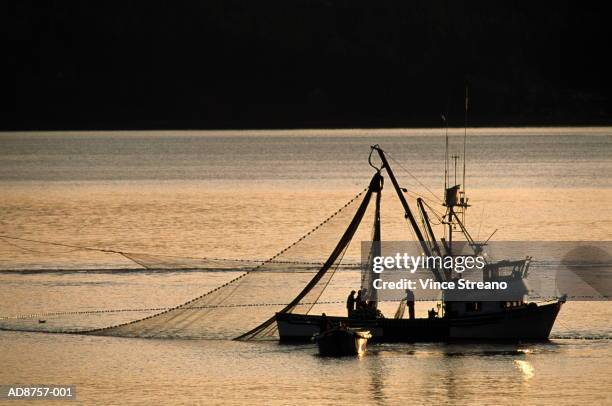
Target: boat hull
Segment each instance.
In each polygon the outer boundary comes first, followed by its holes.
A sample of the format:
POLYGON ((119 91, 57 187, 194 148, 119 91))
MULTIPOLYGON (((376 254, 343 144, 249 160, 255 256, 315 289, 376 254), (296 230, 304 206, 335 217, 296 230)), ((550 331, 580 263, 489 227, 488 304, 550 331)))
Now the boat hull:
POLYGON ((520 308, 492 314, 457 318, 450 320, 449 329, 449 338, 456 340, 468 340, 472 339, 489 340, 513 340, 530 341, 547 340, 562 304, 561 302, 544 305, 520 308))
POLYGON ((366 350, 367 341, 371 335, 367 332, 355 332, 348 330, 333 330, 321 334, 314 337, 319 349, 319 354, 322 356, 349 356, 362 355, 366 350))
MULTIPOLYGON (((452 318, 410 319, 388 319, 384 318, 367 320, 352 319, 345 317, 326 317, 333 325, 343 321, 351 328, 369 330, 372 335, 371 341, 378 342, 434 342, 460 340, 500 340, 523 341, 538 341, 547 340, 562 304, 562 301, 538 306, 529 306, 521 308, 516 308, 490 314, 474 315, 452 318)), ((283 313, 277 313, 276 318, 280 342, 306 342, 319 332, 321 316, 283 313)))

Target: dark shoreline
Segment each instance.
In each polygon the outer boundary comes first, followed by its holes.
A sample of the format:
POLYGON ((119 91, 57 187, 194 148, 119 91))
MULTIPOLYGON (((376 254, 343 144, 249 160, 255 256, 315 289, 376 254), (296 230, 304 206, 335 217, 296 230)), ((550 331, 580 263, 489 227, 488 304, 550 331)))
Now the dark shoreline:
MULTIPOLYGON (((258 131, 263 131, 267 130, 274 131, 284 130, 288 131, 301 130, 337 130, 418 129, 444 128, 438 123, 429 122, 413 123, 391 123, 385 125, 378 123, 359 125, 327 125, 323 122, 319 125, 302 123, 302 126, 279 123, 275 125, 247 126, 210 126, 194 123, 178 123, 173 122, 163 123, 121 124, 97 124, 93 125, 79 124, 62 125, 42 124, 0 127, 0 132, 31 132, 54 131, 247 131, 251 130, 258 131)), ((612 127, 612 119, 610 120, 596 120, 577 122, 503 122, 468 123, 468 128, 544 128, 565 127, 569 128, 592 127, 612 127)), ((459 129, 465 127, 453 124, 449 129, 459 129)))
POLYGON ((70 1, 41 5, 28 1, 15 2, 15 12, 6 14, 8 74, 0 78, 8 95, 0 110, 0 130, 85 130, 345 128, 435 128, 443 125, 440 115, 444 113, 450 126, 464 127, 465 104, 469 104, 468 127, 611 125, 612 121, 612 66, 606 52, 611 32, 606 5, 549 0, 533 3, 470 1, 441 1, 385 2, 312 0, 247 2, 212 0, 205 2, 188 1, 180 4, 130 1, 93 4, 70 1))

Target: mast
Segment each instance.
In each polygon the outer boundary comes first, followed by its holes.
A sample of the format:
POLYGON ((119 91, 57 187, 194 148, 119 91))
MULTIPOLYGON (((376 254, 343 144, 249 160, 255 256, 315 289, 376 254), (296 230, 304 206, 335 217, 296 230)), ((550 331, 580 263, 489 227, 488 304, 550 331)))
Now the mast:
MULTIPOLYGON (((432 254, 427 241, 424 237, 422 232, 411 210, 400 186, 386 158, 384 151, 377 145, 371 146, 372 150, 376 150, 380 157, 382 164, 381 170, 384 168, 387 172, 405 212, 405 216, 410 222, 410 224, 416 235, 425 256, 431 256, 432 254)), ((437 269, 432 269, 435 279, 440 282, 445 280, 437 269)))
MULTIPOLYGON (((372 251, 371 255, 372 259, 381 256, 381 221, 380 214, 382 191, 384 183, 384 179, 378 171, 378 178, 376 182, 371 183, 372 192, 376 194, 374 220, 374 229, 372 245, 372 251)), ((375 308, 378 302, 378 289, 368 289, 367 291, 368 301, 373 301, 375 308)), ((373 263, 370 269, 370 280, 368 281, 370 284, 377 278, 377 274, 373 270, 373 263)))
MULTIPOLYGON (((450 155, 454 163, 454 186, 447 182, 447 176, 445 172, 444 206, 448 209, 444 217, 444 223, 448 228, 448 234, 447 239, 443 238, 442 242, 448 254, 452 256, 453 234, 458 224, 461 232, 466 235, 467 242, 473 241, 465 228, 465 214, 468 207, 469 207, 465 184, 466 180, 467 120, 468 116, 469 100, 468 87, 466 83, 465 92, 464 129, 462 164, 461 184, 457 183, 457 166, 460 156, 457 154, 450 155)), ((446 143, 445 167, 449 166, 446 162, 448 162, 448 136, 446 136, 446 143)))
POLYGON ((396 178, 387 160, 383 150, 377 145, 375 145, 370 148, 377 151, 383 164, 381 169, 384 168, 387 172, 405 212, 405 216, 409 221, 420 243, 425 255, 429 256, 430 252, 429 248, 423 235, 409 206, 406 200, 401 187, 400 187, 396 178))

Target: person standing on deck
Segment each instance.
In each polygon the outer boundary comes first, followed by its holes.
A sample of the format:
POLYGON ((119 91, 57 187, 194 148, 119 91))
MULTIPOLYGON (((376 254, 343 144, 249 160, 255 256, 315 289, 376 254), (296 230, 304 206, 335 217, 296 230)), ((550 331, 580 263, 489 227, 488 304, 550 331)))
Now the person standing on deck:
POLYGON ((351 317, 355 309, 356 300, 355 295, 356 291, 352 290, 349 295, 346 302, 348 317, 351 317))
POLYGON ((319 332, 322 333, 332 329, 333 327, 332 323, 330 321, 327 317, 326 313, 322 313, 321 317, 319 321, 319 332))
POLYGON ((411 289, 406 289, 406 304, 408 308, 409 312, 409 319, 411 320, 415 319, 415 299, 414 294, 411 289))
POLYGON ((358 310, 362 309, 362 289, 358 290, 356 298, 356 309, 358 310))
POLYGON ((367 299, 367 289, 362 289, 361 292, 361 296, 360 301, 361 303, 358 307, 360 306, 362 309, 366 309, 367 307, 368 302, 367 299))

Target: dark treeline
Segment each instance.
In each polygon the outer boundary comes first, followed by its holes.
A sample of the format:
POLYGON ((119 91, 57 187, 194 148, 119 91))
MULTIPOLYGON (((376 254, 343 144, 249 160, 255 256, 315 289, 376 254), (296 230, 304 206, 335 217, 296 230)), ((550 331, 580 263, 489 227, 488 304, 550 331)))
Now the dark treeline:
POLYGON ((2 80, 9 96, 1 111, 1 129, 261 128, 440 126, 440 113, 447 113, 451 125, 463 126, 464 85, 470 86, 470 124, 483 126, 609 124, 612 111, 609 42, 612 37, 607 10, 589 2, 547 1, 416 1, 308 0, 250 1, 213 0, 176 2, 124 1, 17 1, 3 7, 4 55, 4 65, 9 67, 2 80))

